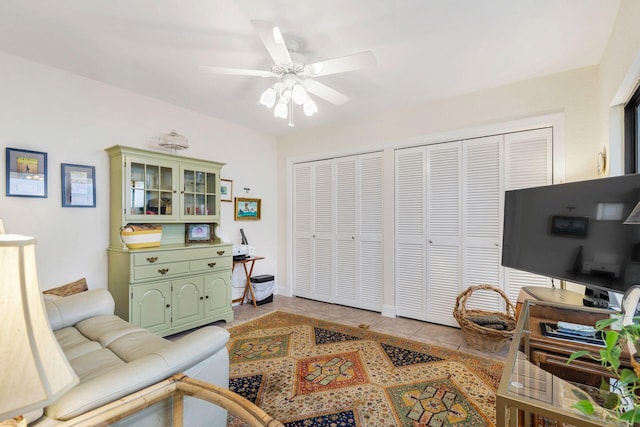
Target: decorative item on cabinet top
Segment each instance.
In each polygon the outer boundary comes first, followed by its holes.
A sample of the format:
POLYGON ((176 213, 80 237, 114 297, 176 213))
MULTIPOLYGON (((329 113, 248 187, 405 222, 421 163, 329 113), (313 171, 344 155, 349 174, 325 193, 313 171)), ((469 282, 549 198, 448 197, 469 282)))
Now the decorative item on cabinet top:
POLYGON ((173 129, 170 133, 164 134, 160 137, 158 141, 158 145, 163 148, 168 149, 172 152, 176 152, 178 150, 184 150, 189 148, 189 144, 187 139, 184 135, 179 134, 173 129))
POLYGON ((162 237, 162 226, 153 224, 128 224, 121 229, 121 238, 124 244, 130 249, 140 249, 160 246, 160 242, 162 237))

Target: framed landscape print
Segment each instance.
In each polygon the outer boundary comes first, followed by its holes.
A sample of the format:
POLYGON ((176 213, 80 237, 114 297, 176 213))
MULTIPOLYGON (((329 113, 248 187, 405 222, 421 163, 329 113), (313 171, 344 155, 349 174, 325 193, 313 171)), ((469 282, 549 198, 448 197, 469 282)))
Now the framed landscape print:
POLYGON ((61 166, 62 202, 62 207, 96 207, 96 195, 95 172, 96 167, 62 163, 61 166))
POLYGON ((261 214, 261 199, 243 198, 235 197, 235 220, 260 220, 261 214))
POLYGON ((47 198, 47 153, 34 151, 11 148, 6 147, 6 196, 31 197, 47 198))
POLYGON ((221 187, 220 189, 221 201, 226 202, 232 202, 233 198, 232 191, 233 180, 221 179, 221 187))

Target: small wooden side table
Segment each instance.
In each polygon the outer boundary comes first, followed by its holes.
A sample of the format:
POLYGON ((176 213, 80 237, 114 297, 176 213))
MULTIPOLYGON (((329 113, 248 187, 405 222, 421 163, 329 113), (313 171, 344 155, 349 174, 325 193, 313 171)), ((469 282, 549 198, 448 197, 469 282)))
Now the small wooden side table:
POLYGON ((242 297, 238 298, 232 300, 232 303, 240 302, 242 306, 243 305, 248 292, 251 296, 254 307, 258 307, 257 306, 255 295, 250 281, 254 267, 255 261, 264 259, 264 257, 258 256, 254 256, 252 257, 239 260, 233 260, 233 269, 237 264, 242 264, 245 272, 246 280, 245 286, 242 297), (249 264, 249 267, 246 265, 249 264))

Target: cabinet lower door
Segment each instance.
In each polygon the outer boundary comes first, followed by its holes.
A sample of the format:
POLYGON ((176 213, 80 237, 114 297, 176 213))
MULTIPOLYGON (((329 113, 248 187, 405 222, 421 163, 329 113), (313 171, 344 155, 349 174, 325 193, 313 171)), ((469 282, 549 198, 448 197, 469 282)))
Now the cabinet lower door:
POLYGON ((159 333, 171 329, 171 281, 140 285, 136 285, 131 287, 132 302, 130 308, 130 319, 133 324, 147 329, 155 333, 159 333))
POLYGON ((175 280, 172 283, 173 310, 172 311, 173 318, 172 323, 172 327, 178 327, 202 320, 204 317, 204 278, 200 276, 193 277, 175 280))
POLYGON ((220 272, 209 274, 204 277, 205 285, 205 292, 204 315, 207 318, 215 318, 226 317, 227 312, 231 311, 231 284, 230 280, 231 274, 231 270, 225 270, 220 272))

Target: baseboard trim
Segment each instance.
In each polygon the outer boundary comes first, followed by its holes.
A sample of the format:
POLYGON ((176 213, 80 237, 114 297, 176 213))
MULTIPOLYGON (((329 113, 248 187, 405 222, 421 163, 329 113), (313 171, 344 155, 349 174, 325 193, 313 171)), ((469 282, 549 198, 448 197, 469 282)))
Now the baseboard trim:
POLYGON ((383 304, 382 309, 381 315, 385 317, 389 317, 393 318, 397 317, 396 313, 396 309, 395 305, 391 305, 383 304))

